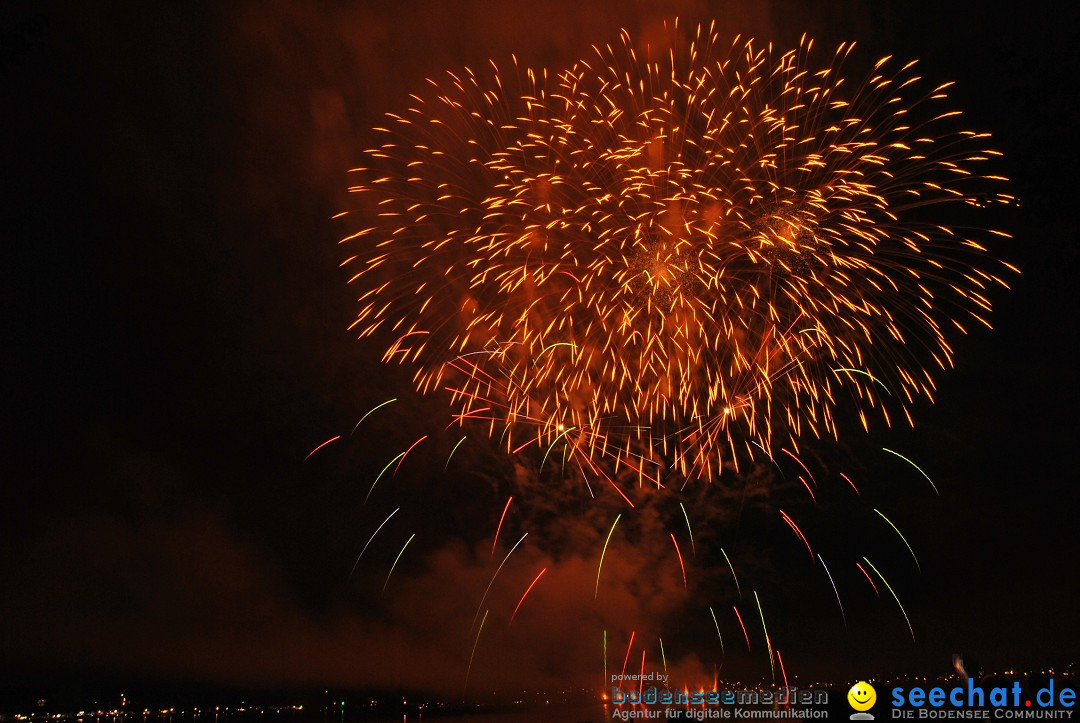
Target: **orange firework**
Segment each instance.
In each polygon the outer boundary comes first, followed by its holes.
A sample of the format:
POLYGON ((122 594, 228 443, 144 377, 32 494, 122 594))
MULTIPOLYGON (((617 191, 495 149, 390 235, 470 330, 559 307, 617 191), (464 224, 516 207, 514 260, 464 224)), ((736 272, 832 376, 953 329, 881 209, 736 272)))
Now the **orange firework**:
POLYGON ((530 444, 591 474, 628 467, 640 481, 662 487, 662 473, 712 479, 724 464, 803 436, 839 436, 838 410, 845 407, 867 428, 871 417, 908 420, 915 399, 933 394, 935 373, 952 365, 950 339, 974 322, 988 325, 989 293, 1010 266, 991 259, 985 243, 1002 232, 982 230, 966 218, 988 204, 1013 202, 993 188, 1004 179, 985 170, 995 156, 987 134, 962 129, 943 85, 924 83, 912 63, 883 58, 849 79, 852 44, 821 55, 806 38, 786 53, 746 39, 724 43, 710 25, 682 35, 675 24, 664 47, 637 46, 628 35, 558 73, 512 65, 451 73, 403 114, 389 114, 357 175, 353 232, 342 241, 354 254, 344 263, 360 296, 355 332, 387 342, 384 359, 412 366, 419 391, 449 390, 460 422, 480 420, 509 452, 530 444))

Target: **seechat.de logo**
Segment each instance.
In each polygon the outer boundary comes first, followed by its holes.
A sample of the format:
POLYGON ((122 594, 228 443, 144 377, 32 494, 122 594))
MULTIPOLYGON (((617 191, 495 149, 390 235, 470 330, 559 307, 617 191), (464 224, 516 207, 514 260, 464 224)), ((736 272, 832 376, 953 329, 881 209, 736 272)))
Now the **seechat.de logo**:
POLYGON ((874 720, 874 716, 866 711, 870 710, 876 702, 876 691, 870 684, 864 681, 859 681, 848 691, 847 698, 849 704, 856 712, 849 716, 851 720, 874 720))

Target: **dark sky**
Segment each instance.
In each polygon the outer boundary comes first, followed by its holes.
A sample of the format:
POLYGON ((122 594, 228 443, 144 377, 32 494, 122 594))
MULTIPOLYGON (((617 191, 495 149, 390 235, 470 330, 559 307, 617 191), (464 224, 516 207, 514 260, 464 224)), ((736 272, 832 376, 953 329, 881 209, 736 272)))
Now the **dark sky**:
MULTIPOLYGON (((797 2, 329 2, 4 4, 0 48, 0 112, 5 172, 4 390, 0 582, 0 668, 28 679, 90 675, 264 686, 322 684, 459 691, 472 642, 468 627, 494 567, 485 551, 507 494, 518 494, 506 536, 542 531, 558 542, 522 546, 487 600, 500 629, 483 640, 473 675, 482 689, 600 682, 600 628, 624 651, 629 630, 666 639, 670 663, 692 677, 715 660, 692 644, 710 620, 686 601, 674 568, 643 542, 612 553, 610 595, 603 608, 591 600, 597 548, 616 507, 562 509, 574 523, 554 521, 525 495, 529 474, 479 445, 446 474, 441 401, 411 395, 404 371, 379 365, 379 352, 345 332, 355 310, 330 217, 345 204, 346 169, 357 163, 382 112, 402 109, 426 76, 515 53, 528 64, 562 67, 623 28, 644 36, 672 15, 790 46, 805 30, 826 44, 855 39, 871 54, 921 58, 925 74, 958 82, 952 94, 973 125, 993 132, 1020 209, 994 218, 1016 236, 994 251, 1023 269, 1011 292, 995 294, 994 331, 981 330, 957 343, 957 368, 943 377, 936 404, 916 407, 917 429, 885 431, 823 455, 828 467, 850 458, 879 506, 892 511, 920 555, 922 575, 906 574, 904 549, 884 553, 916 630, 915 644, 891 602, 871 599, 853 576, 838 579, 849 607, 846 632, 818 571, 775 561, 804 554, 789 533, 749 514, 735 521, 724 495, 702 506, 702 538, 735 524, 747 529, 739 558, 767 602, 772 636, 791 671, 815 678, 945 670, 950 653, 962 651, 991 667, 1074 663, 1078 651, 1076 346, 1078 233, 1075 220, 1076 12, 1063 17, 1024 3, 1007 13, 988 4, 797 2), (392 454, 429 431, 435 442, 409 460, 385 496, 363 506, 370 482, 392 454), (909 450, 943 490, 939 499, 916 488, 919 480, 874 452, 882 445, 909 450), (366 410, 392 396, 400 398, 366 432, 303 461, 313 446, 352 427, 366 410), (550 570, 530 601, 539 613, 507 627, 505 617, 537 570, 550 570), (350 580, 353 559, 376 526, 396 507, 403 509, 350 580), (378 595, 388 564, 410 532, 418 534, 387 595, 378 595)), ((826 549, 881 533, 847 520, 839 502, 824 513, 817 535, 826 549)), ((755 680, 767 674, 767 656, 731 653, 724 670, 755 680)), ((729 603, 720 602, 728 649, 739 647, 729 603)), ((626 531, 645 540, 654 521, 643 519, 626 531)))

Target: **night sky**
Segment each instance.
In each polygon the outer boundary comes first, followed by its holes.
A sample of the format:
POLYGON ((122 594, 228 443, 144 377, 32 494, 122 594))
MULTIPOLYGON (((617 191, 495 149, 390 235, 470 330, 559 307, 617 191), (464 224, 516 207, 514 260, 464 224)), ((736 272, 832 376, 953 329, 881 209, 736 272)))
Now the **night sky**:
MULTIPOLYGON (((913 621, 916 643, 890 600, 875 601, 853 576, 837 581, 848 603, 846 632, 830 591, 796 539, 753 505, 736 520, 734 492, 721 490, 697 509, 702 536, 738 524, 746 573, 767 602, 770 632, 790 671, 810 678, 946 672, 955 651, 991 668, 1069 665, 1080 650, 1077 560, 1077 265, 1080 255, 1076 220, 1077 18, 1021 3, 1008 13, 986 3, 633 1, 229 3, 4 3, 0 47, 0 112, 4 161, 3 408, 0 516, 0 668, 11 680, 138 679, 262 687, 327 685, 460 693, 471 642, 468 625, 494 568, 487 551, 508 493, 517 495, 505 534, 510 543, 529 530, 548 542, 523 546, 484 604, 504 619, 482 644, 472 676, 484 690, 600 683, 600 628, 624 651, 626 630, 664 636, 670 665, 692 677, 720 660, 694 647, 712 621, 687 615, 681 582, 669 559, 629 540, 611 553, 604 624, 592 599, 597 549, 617 506, 566 504, 556 515, 528 470, 478 441, 442 472, 451 445, 445 399, 413 394, 406 370, 380 364, 381 348, 346 331, 356 311, 337 240, 348 231, 330 218, 348 203, 346 170, 358 163, 383 112, 402 110, 427 76, 516 54, 527 64, 562 68, 627 29, 642 36, 673 16, 791 47, 805 31, 827 46, 855 39, 869 56, 918 57, 928 78, 957 81, 951 95, 971 126, 992 131, 1020 208, 992 212, 992 224, 1015 234, 992 251, 1022 269, 1011 290, 994 292, 993 330, 979 329, 956 343, 956 369, 941 376, 936 403, 915 406, 916 429, 876 429, 815 452, 822 467, 851 469, 911 539, 923 568, 917 575, 904 549, 878 527, 823 524, 814 532, 826 550, 872 536, 913 621), (363 505, 370 482, 391 456, 424 433, 433 437, 374 499, 363 505), (390 397, 399 398, 358 434, 303 461, 315 445, 351 429, 365 411, 390 397), (906 450, 942 489, 938 498, 905 466, 881 457, 880 446, 906 450), (511 629, 504 621, 530 579, 545 565, 550 572, 511 629), (402 510, 351 577, 355 555, 394 507, 402 510), (378 593, 397 549, 411 531, 418 535, 384 596, 378 593)), ((723 673, 756 681, 768 675, 768 657, 744 651, 728 605, 722 621, 730 650, 723 673)), ((655 521, 643 519, 626 533, 644 540, 655 521)), ((839 495, 823 516, 848 519, 839 495)))

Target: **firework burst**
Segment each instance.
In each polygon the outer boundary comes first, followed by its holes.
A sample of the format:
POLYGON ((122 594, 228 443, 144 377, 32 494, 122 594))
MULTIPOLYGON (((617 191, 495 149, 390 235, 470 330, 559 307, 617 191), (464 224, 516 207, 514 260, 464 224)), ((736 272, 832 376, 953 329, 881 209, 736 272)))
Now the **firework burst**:
POLYGON ((702 27, 662 48, 637 48, 628 35, 559 73, 519 66, 450 73, 404 114, 389 114, 355 186, 362 226, 342 241, 355 253, 345 263, 360 294, 355 332, 387 341, 385 361, 411 365, 419 391, 449 390, 460 422, 479 419, 509 452, 535 446, 593 473, 622 467, 657 485, 665 469, 708 480, 728 464, 806 435, 839 437, 841 417, 909 421, 914 400, 933 395, 935 373, 952 365, 950 339, 973 323, 988 324, 989 291, 1011 267, 989 257, 985 243, 998 232, 957 225, 989 203, 1012 201, 993 189, 1003 178, 982 170, 995 155, 987 134, 960 129, 944 85, 926 84, 915 67, 884 58, 850 80, 851 44, 820 55, 809 38, 785 53, 749 40, 721 41, 713 27, 702 27))

